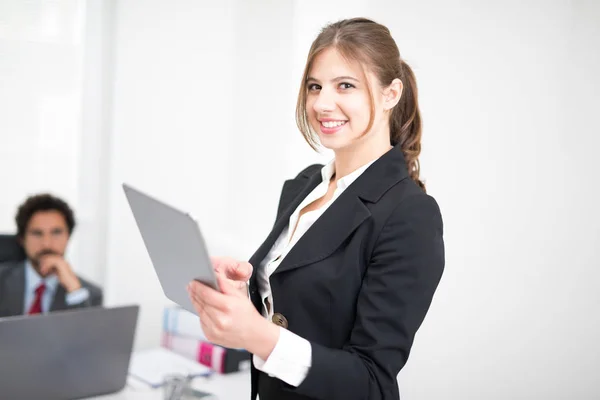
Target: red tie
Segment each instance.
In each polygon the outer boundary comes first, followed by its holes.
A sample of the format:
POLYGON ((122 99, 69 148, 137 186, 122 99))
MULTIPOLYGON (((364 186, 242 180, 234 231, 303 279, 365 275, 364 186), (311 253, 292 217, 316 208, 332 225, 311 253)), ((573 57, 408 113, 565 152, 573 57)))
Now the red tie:
POLYGON ((42 313, 42 306, 41 308, 42 301, 42 297, 46 288, 45 283, 42 282, 36 289, 35 291, 35 295, 36 295, 33 303, 28 313, 29 315, 38 314, 42 313))

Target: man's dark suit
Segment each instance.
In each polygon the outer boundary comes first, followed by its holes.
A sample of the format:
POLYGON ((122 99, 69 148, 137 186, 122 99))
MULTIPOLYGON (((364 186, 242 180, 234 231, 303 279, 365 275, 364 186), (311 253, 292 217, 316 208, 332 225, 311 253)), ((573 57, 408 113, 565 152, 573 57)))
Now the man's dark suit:
MULTIPOLYGON (((436 201, 423 192, 409 176, 402 152, 397 146, 377 160, 342 193, 296 244, 270 277, 277 323, 285 320, 289 330, 308 340, 312 347, 312 365, 304 381, 296 388, 252 368, 252 400, 258 392, 261 400, 298 400, 302 399, 343 400, 363 399, 367 400, 400 399, 396 376, 407 361, 414 337, 426 314, 444 269, 444 251, 442 218, 436 201)), ((302 201, 321 181, 320 166, 311 166, 284 184, 274 229, 250 260, 255 270, 250 282, 250 294, 255 307, 262 312, 262 304, 258 289, 256 276, 260 264, 288 222, 290 216, 302 201)))
MULTIPOLYGON (((23 315, 24 307, 25 273, 25 261, 11 261, 0 264, 0 317, 23 315)), ((89 292, 89 297, 86 301, 76 305, 69 306, 65 300, 66 292, 62 286, 58 284, 50 307, 50 311, 56 311, 65 310, 102 305, 102 290, 89 282, 88 282, 79 277, 82 287, 87 288, 89 292)))

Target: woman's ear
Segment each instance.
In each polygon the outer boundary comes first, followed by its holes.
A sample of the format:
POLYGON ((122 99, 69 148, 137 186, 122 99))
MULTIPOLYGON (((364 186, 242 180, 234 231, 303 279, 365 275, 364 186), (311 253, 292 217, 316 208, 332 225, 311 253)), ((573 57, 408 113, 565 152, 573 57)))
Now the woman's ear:
POLYGON ((384 107, 385 111, 390 110, 396 106, 401 98, 403 89, 403 84, 400 79, 396 78, 392 82, 388 87, 384 89, 384 107))

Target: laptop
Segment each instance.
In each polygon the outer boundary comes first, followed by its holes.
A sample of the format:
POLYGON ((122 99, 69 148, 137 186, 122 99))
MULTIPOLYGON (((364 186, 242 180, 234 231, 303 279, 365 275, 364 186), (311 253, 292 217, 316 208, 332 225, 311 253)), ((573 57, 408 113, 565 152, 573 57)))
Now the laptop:
POLYGON ((123 389, 126 383, 133 344, 139 306, 130 306, 110 308, 91 308, 56 312, 44 315, 0 318, 0 399, 43 399, 47 400, 74 399, 112 393, 123 389))

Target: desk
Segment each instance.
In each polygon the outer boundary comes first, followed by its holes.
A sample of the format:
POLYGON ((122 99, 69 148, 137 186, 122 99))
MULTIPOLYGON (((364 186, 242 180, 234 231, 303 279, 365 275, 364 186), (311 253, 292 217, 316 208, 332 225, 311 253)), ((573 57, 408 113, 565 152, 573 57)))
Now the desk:
MULTIPOLYGON (((212 393, 220 400, 247 400, 250 396, 250 370, 227 374, 214 374, 209 377, 201 377, 194 379, 192 386, 197 389, 212 393)), ((155 389, 147 388, 138 388, 138 385, 134 386, 128 384, 122 391, 107 395, 93 397, 87 399, 92 400, 163 400, 163 393, 162 388, 155 389)))

